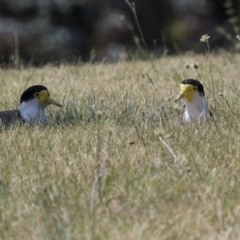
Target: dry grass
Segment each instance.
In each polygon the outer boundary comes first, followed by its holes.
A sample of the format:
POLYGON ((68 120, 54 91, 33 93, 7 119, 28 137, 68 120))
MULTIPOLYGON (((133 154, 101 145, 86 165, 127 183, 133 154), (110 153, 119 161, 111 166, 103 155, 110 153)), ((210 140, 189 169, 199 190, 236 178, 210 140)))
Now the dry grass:
POLYGON ((27 81, 32 69, 14 70, 1 70, 0 106, 2 110, 14 108, 17 104, 19 95, 26 86, 40 83, 47 86, 55 99, 64 103, 64 108, 49 107, 48 113, 51 117, 52 125, 47 127, 40 126, 33 129, 27 126, 15 126, 9 129, 0 128, 0 239, 153 239, 239 239, 240 211, 240 128, 239 119, 240 105, 239 100, 240 88, 239 81, 240 69, 240 56, 223 53, 212 57, 212 70, 215 87, 215 93, 212 89, 209 67, 206 56, 192 55, 177 57, 167 57, 159 60, 142 62, 138 61, 109 64, 50 67, 35 70, 31 79, 27 81), (217 105, 214 114, 214 121, 204 123, 182 124, 178 117, 183 111, 181 103, 175 104, 174 100, 179 90, 179 83, 185 76, 200 79, 195 69, 186 69, 182 66, 187 62, 198 62, 200 75, 209 89, 205 91, 211 106, 217 105), (150 76, 156 87, 156 92, 146 75, 150 76))

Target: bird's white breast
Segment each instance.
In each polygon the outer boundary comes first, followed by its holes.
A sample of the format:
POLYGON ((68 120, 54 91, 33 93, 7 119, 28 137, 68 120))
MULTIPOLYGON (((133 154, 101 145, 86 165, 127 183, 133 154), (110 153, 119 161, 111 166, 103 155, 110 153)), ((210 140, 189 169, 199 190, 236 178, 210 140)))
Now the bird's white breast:
POLYGON ((40 107, 39 100, 38 98, 34 98, 26 102, 25 101, 20 104, 20 108, 19 109, 21 117, 23 118, 25 122, 30 124, 33 125, 38 122, 41 122, 48 125, 49 121, 47 117, 44 112, 46 106, 44 107, 40 107))
POLYGON ((183 121, 185 122, 189 122, 194 119, 199 120, 202 118, 209 118, 210 116, 209 110, 208 109, 207 102, 204 96, 200 95, 200 93, 196 91, 197 92, 194 92, 193 100, 190 102, 189 103, 185 97, 183 100, 183 101, 185 105, 185 109, 183 117, 183 121))

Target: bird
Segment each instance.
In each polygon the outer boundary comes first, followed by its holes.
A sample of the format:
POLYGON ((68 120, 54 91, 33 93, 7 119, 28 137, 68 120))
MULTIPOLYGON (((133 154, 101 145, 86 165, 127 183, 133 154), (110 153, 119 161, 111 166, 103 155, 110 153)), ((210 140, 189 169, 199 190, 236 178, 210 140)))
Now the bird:
POLYGON ((0 112, 0 120, 1 124, 5 124, 6 125, 14 123, 16 120, 20 120, 21 122, 29 124, 32 126, 36 125, 37 123, 41 123, 45 125, 49 124, 49 120, 47 116, 45 114, 45 109, 51 104, 55 105, 59 107, 63 107, 62 105, 50 97, 50 94, 48 90, 45 86, 41 85, 35 85, 26 89, 21 95, 20 100, 20 104, 18 109, 3 111, 0 112))
POLYGON ((175 101, 182 99, 183 102, 185 106, 185 108, 183 116, 183 122, 190 122, 195 120, 208 119, 212 117, 212 114, 208 107, 208 105, 207 101, 205 97, 204 88, 202 84, 197 80, 193 79, 186 79, 181 81, 180 86, 180 92, 175 101))

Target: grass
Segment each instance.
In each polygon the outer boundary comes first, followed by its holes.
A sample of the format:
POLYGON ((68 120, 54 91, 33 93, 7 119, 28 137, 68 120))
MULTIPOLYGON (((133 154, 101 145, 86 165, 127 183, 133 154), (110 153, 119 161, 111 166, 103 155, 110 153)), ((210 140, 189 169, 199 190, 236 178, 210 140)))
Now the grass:
POLYGON ((178 57, 165 57, 158 60, 144 61, 121 62, 114 64, 90 64, 55 67, 48 66, 35 70, 32 78, 32 69, 12 70, 1 70, 0 110, 16 108, 20 94, 27 85, 46 84, 53 98, 64 104, 63 110, 53 106, 48 111, 52 124, 46 127, 40 126, 33 128, 18 125, 8 128, 0 127, 0 239, 170 239, 240 239, 239 227, 240 221, 240 128, 239 119, 240 105, 239 68, 240 56, 224 52, 211 57, 212 69, 211 73, 206 56, 190 54, 178 57), (180 81, 187 77, 199 79, 199 73, 208 89, 206 93, 210 105, 216 102, 213 122, 186 124, 181 123, 182 104, 173 102, 178 93, 180 81), (184 68, 185 62, 199 62, 198 70, 184 68), (215 92, 210 92, 212 84, 211 74, 212 72, 215 92), (156 91, 146 75, 150 76, 156 88, 156 91))

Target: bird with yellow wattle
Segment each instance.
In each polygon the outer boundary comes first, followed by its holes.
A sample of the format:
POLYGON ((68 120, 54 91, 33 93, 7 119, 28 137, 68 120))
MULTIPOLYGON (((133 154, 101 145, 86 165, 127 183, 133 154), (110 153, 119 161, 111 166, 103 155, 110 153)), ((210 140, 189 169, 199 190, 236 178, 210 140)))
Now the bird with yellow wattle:
POLYGON ((180 92, 178 96, 175 100, 175 101, 182 100, 185 106, 185 108, 183 116, 183 122, 190 122, 194 120, 209 119, 212 115, 212 114, 208 108, 207 100, 206 99, 203 85, 197 80, 191 79, 186 79, 180 82, 180 92))
POLYGON ((56 101, 51 98, 48 90, 45 86, 41 85, 34 85, 25 90, 22 94, 20 98, 20 104, 19 109, 4 111, 0 112, 0 120, 2 124, 10 124, 17 120, 27 123, 33 126, 37 124, 38 123, 48 124, 49 123, 49 119, 48 118, 45 114, 45 109, 51 104, 55 105, 59 107, 62 107, 62 105, 56 101))

